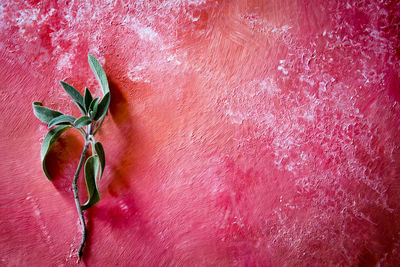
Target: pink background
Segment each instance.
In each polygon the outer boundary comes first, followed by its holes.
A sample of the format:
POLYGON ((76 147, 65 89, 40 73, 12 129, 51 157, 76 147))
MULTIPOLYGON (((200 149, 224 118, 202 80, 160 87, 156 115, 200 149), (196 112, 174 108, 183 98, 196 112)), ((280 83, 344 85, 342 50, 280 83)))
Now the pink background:
POLYGON ((251 1, 74 1, 14 1, 0 0, 0 266, 58 266, 75 264, 80 240, 80 227, 70 183, 83 145, 80 135, 71 130, 63 135, 50 154, 50 173, 55 177, 53 183, 47 180, 41 169, 40 145, 48 129, 32 113, 31 101, 42 101, 44 105, 76 116, 80 113, 58 83, 63 79, 83 92, 85 84, 99 97, 101 91, 87 63, 87 53, 93 54, 103 65, 111 85, 111 111, 97 137, 104 144, 107 162, 105 174, 100 184, 102 200, 86 213, 89 232, 88 244, 85 249, 84 265, 96 266, 400 266, 400 105, 400 5, 398 1, 292 1, 279 0, 251 1))

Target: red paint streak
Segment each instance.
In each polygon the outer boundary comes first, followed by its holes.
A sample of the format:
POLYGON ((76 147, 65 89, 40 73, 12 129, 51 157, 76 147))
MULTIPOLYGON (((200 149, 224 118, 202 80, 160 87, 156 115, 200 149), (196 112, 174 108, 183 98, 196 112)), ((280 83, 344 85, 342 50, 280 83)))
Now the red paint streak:
MULTIPOLYGON (((91 53, 100 59, 109 77, 112 100, 109 115, 97 138, 104 144, 107 161, 106 171, 100 184, 101 202, 86 213, 89 235, 84 261, 87 265, 212 266, 315 266, 398 266, 400 253, 400 185, 399 90, 400 86, 399 7, 398 1, 318 1, 311 4, 306 1, 257 1, 181 3, 166 1, 161 4, 143 1, 126 4, 122 1, 97 3, 86 1, 13 1, 2 3, 0 25, 0 101, 0 148, 3 167, 0 183, 0 260, 5 265, 74 265, 80 234, 70 184, 82 146, 79 134, 69 132, 63 136, 50 154, 50 171, 55 178, 49 183, 42 172, 39 158, 40 144, 47 130, 32 114, 31 102, 36 101, 74 115, 79 115, 57 82, 64 79, 82 91, 87 84, 96 94, 100 91, 87 63, 87 54, 91 53)), ((87 193, 82 189, 80 198, 85 199, 87 193)))

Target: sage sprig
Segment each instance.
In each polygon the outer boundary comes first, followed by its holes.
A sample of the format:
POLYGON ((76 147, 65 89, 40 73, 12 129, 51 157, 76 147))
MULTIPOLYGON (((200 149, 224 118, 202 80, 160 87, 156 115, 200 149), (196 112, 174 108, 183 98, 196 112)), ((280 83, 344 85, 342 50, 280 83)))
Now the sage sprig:
POLYGON ((48 173, 46 163, 46 157, 52 146, 62 134, 67 130, 73 128, 79 131, 84 138, 84 147, 73 179, 72 188, 78 213, 82 227, 82 239, 78 253, 78 261, 81 259, 87 234, 83 211, 98 203, 100 199, 100 193, 98 187, 98 182, 101 178, 103 174, 105 166, 105 155, 103 145, 99 142, 95 140, 95 135, 102 125, 111 101, 108 81, 105 73, 99 62, 92 55, 88 55, 89 64, 102 89, 103 94, 103 98, 94 98, 88 88, 86 88, 83 97, 81 93, 72 86, 63 81, 59 82, 83 115, 78 118, 55 110, 42 106, 41 102, 33 102, 33 111, 35 116, 41 121, 48 124, 49 131, 45 137, 41 149, 41 158, 43 171, 48 179, 51 180, 50 174, 48 173), (84 174, 88 195, 87 201, 82 206, 79 199, 77 183, 78 177, 84 164, 84 174), (92 155, 86 159, 86 153, 90 145, 92 149, 92 155))

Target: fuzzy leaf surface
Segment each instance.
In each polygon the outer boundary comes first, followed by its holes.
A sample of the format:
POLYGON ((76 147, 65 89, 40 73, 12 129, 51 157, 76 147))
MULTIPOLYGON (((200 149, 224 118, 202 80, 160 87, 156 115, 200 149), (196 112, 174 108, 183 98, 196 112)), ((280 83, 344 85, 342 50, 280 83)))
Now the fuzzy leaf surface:
POLYGON ((48 123, 55 118, 59 116, 63 115, 61 112, 50 109, 42 106, 41 102, 34 102, 32 103, 33 107, 33 111, 35 116, 40 120, 45 123, 48 123))
POLYGON ((56 125, 72 123, 76 120, 76 118, 72 116, 68 115, 61 115, 57 117, 56 117, 49 122, 48 127, 49 128, 50 128, 56 125))
POLYGON ((94 118, 95 114, 96 115, 98 107, 99 99, 100 98, 96 98, 94 99, 93 99, 90 105, 89 109, 92 113, 92 116, 90 117, 94 118))
POLYGON ((98 105, 98 108, 96 113, 93 119, 97 121, 103 118, 106 114, 109 106, 110 100, 110 94, 109 92, 105 94, 105 95, 98 105))
POLYGON ((68 93, 73 100, 73 101, 78 107, 83 114, 86 114, 85 106, 83 96, 72 86, 63 81, 60 82, 65 91, 68 93))
POLYGON ((92 121, 89 117, 85 115, 86 116, 81 116, 81 117, 75 120, 74 125, 75 128, 80 128, 85 126, 91 123, 92 121))
POLYGON ((88 57, 89 64, 94 74, 101 86, 103 91, 103 95, 104 95, 109 92, 109 86, 108 82, 107 77, 104 70, 100 64, 95 57, 89 54, 88 57))

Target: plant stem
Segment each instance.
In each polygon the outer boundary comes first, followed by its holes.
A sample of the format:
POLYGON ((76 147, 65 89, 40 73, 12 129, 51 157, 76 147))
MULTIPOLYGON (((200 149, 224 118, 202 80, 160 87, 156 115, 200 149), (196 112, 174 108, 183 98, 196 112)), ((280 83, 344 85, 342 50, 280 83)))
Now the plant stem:
POLYGON ((85 140, 85 145, 81 155, 79 163, 76 172, 74 176, 72 187, 75 199, 75 202, 78 213, 82 227, 82 239, 78 253, 78 262, 81 260, 83 249, 85 243, 86 237, 87 236, 85 222, 79 199, 78 193, 77 182, 81 168, 82 168, 87 150, 88 150, 89 144, 88 140, 85 140))

